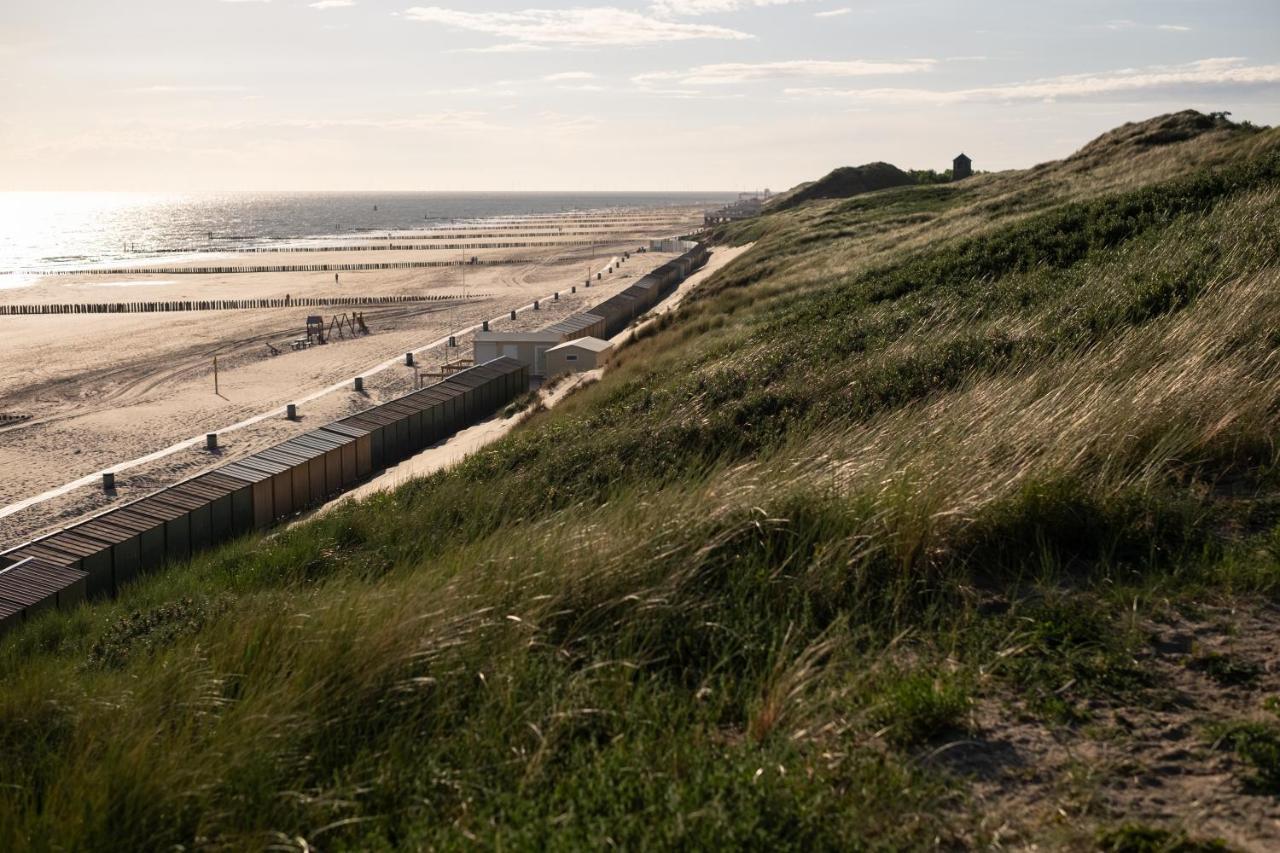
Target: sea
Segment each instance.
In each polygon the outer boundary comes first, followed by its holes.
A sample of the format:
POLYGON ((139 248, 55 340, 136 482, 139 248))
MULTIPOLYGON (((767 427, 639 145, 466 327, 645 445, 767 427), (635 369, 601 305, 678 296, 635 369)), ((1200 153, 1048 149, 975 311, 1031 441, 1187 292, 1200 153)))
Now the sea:
POLYGON ((231 253, 248 248, 326 243, 375 235, 405 236, 433 228, 505 218, 622 209, 654 209, 684 205, 718 205, 737 199, 734 193, 667 193, 591 192, 569 193, 408 192, 303 192, 168 194, 47 192, 0 192, 0 288, 22 286, 46 271, 116 265, 125 260, 135 267, 157 257, 172 260, 178 254, 231 253))

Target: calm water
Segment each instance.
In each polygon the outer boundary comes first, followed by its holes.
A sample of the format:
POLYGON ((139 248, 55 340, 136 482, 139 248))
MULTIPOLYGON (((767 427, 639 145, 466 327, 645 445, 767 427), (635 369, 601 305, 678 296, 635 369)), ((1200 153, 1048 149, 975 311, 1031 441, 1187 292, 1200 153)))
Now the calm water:
MULTIPOLYGON (((163 252, 217 249, 227 251, 285 241, 294 242, 363 234, 407 232, 459 221, 629 207, 655 208, 684 204, 719 204, 737 197, 732 194, 630 193, 255 193, 175 195, 116 193, 0 193, 0 271, 31 271, 141 259, 163 252)), ((0 276, 0 287, 17 282, 17 276, 0 276)))

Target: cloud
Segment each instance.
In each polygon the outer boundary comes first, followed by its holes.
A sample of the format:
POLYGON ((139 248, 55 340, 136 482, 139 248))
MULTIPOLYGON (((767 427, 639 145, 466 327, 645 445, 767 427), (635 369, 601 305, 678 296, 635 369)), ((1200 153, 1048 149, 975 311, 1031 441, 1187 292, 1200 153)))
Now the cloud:
POLYGON ((846 7, 845 8, 841 8, 823 11, 815 12, 813 17, 820 18, 830 18, 848 15, 854 11, 850 8, 846 7))
POLYGON ((421 94, 431 97, 514 97, 520 93, 511 82, 501 82, 488 86, 467 86, 438 88, 423 90, 421 94))
MULTIPOLYGON (((246 91, 245 87, 230 85, 177 85, 161 84, 149 86, 131 88, 125 91, 137 94, 203 94, 226 93, 240 93, 246 91)), ((224 2, 240 2, 243 0, 224 0, 224 2)))
POLYGON ((504 43, 480 48, 470 48, 456 49, 449 52, 458 53, 498 54, 513 53, 543 52, 551 49, 541 45, 522 43, 504 43))
POLYGON ((577 8, 564 10, 530 9, 513 12, 467 12, 431 6, 409 8, 403 15, 409 20, 484 33, 523 44, 574 47, 629 46, 702 39, 741 40, 754 38, 747 33, 712 25, 678 23, 612 7, 577 8))
POLYGON ((582 71, 571 71, 551 74, 545 76, 541 79, 546 82, 554 82, 577 81, 597 79, 594 73, 582 71))
POLYGON ((1167 24, 1151 25, 1127 19, 1117 19, 1108 21, 1101 25, 1103 29, 1114 31, 1125 31, 1137 29, 1142 30, 1154 30, 1177 32, 1189 32, 1193 29, 1189 26, 1174 24, 1167 24))
POLYGON ((341 8, 347 8, 355 6, 355 0, 317 0, 317 2, 310 3, 308 7, 320 10, 325 10, 341 8))
POLYGON ((810 0, 653 0, 652 9, 657 14, 665 16, 695 16, 736 11, 742 9, 786 5, 807 2, 810 0))
POLYGON ((1280 65, 1248 65, 1242 58, 1210 58, 1182 65, 1145 67, 1087 74, 1065 75, 1010 84, 950 91, 902 88, 840 90, 828 88, 790 88, 784 92, 792 97, 833 97, 858 101, 897 104, 921 104, 944 105, 969 102, 1005 102, 1031 100, 1077 99, 1128 94, 1153 90, 1227 86, 1248 87, 1280 84, 1280 65))
POLYGON ((674 83, 681 86, 722 85, 769 79, 819 77, 849 77, 904 74, 927 72, 937 64, 933 59, 912 59, 899 61, 848 60, 844 61, 800 60, 765 63, 724 63, 699 66, 683 71, 651 72, 632 77, 634 83, 645 87, 660 83, 674 83))
POLYGON ((491 121, 487 113, 472 111, 447 111, 428 115, 416 115, 388 118, 350 117, 328 118, 286 118, 266 120, 240 120, 208 125, 196 126, 230 130, 240 130, 248 128, 287 130, 310 130, 343 129, 415 131, 428 130, 493 131, 503 129, 502 126, 491 121))

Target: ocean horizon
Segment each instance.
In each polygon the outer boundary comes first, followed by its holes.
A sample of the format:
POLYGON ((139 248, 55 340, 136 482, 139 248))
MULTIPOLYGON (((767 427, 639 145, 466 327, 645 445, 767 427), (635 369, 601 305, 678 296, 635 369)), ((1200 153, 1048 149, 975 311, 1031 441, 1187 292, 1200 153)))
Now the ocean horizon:
POLYGON ((226 252, 311 241, 325 242, 381 234, 400 236, 449 225, 513 217, 545 216, 619 209, 660 209, 664 207, 722 203, 736 198, 736 193, 662 192, 331 192, 327 191, 170 193, 0 191, 0 273, 33 273, 165 256, 183 252, 226 252))

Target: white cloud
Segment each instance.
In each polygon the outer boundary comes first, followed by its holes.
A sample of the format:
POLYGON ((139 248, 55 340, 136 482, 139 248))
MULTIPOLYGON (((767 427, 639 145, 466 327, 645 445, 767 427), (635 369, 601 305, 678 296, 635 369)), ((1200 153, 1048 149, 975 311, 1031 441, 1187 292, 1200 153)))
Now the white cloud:
POLYGON ((542 80, 548 82, 557 82, 574 81, 591 80, 597 77, 594 73, 582 71, 572 71, 551 74, 544 76, 542 80))
POLYGON ((809 2, 809 0, 653 0, 652 7, 655 13, 668 16, 694 16, 735 11, 746 8, 754 8, 772 6, 789 5, 797 3, 809 2))
POLYGON ((125 91, 138 94, 204 94, 227 93, 240 93, 245 91, 245 87, 229 85, 177 85, 161 84, 157 85, 131 88, 125 91))
POLYGON ((422 94, 431 97, 512 97, 520 94, 511 82, 501 82, 490 86, 466 86, 446 88, 438 88, 423 90, 422 94))
POLYGON ((651 72, 632 77, 633 82, 641 86, 651 86, 656 83, 675 83, 681 86, 722 85, 769 79, 819 77, 849 77, 904 74, 926 72, 936 66, 936 61, 927 58, 897 61, 848 60, 844 61, 800 60, 765 63, 725 63, 704 65, 683 71, 651 72))
POLYGON ((1103 24, 1102 28, 1113 31, 1144 30, 1155 30, 1175 32, 1189 32, 1193 29, 1189 26, 1174 24, 1167 24, 1151 25, 1127 19, 1114 19, 1103 24))
POLYGON ((834 97, 867 102, 942 105, 977 101, 996 102, 1090 98, 1154 90, 1218 86, 1256 86, 1280 84, 1280 65, 1248 65, 1242 58, 1212 58, 1177 66, 1153 66, 1088 74, 1066 75, 1004 85, 949 91, 902 88, 843 90, 827 88, 795 88, 786 90, 786 94, 796 97, 834 97))
POLYGON ((700 39, 741 40, 754 38, 747 33, 712 25, 676 23, 612 7, 579 8, 563 10, 531 9, 513 12, 467 12, 434 7, 410 7, 403 16, 416 22, 431 23, 493 35, 523 44, 577 47, 630 46, 700 39))
POLYGON ((851 8, 845 7, 846 8, 841 8, 823 11, 815 12, 813 17, 820 18, 832 18, 851 14, 853 10, 851 8))
POLYGON ((317 2, 309 3, 309 7, 314 9, 323 10, 352 7, 356 5, 354 0, 317 0, 317 2))
POLYGON ((525 43, 504 43, 485 47, 457 49, 449 52, 458 53, 498 54, 515 53, 543 52, 551 49, 541 45, 525 43))
POLYGON ((501 130, 502 126, 491 121, 486 113, 471 111, 454 111, 427 115, 387 118, 370 118, 360 117, 289 119, 231 121, 207 126, 231 130, 253 128, 291 130, 354 129, 413 131, 432 130, 486 131, 501 130))

